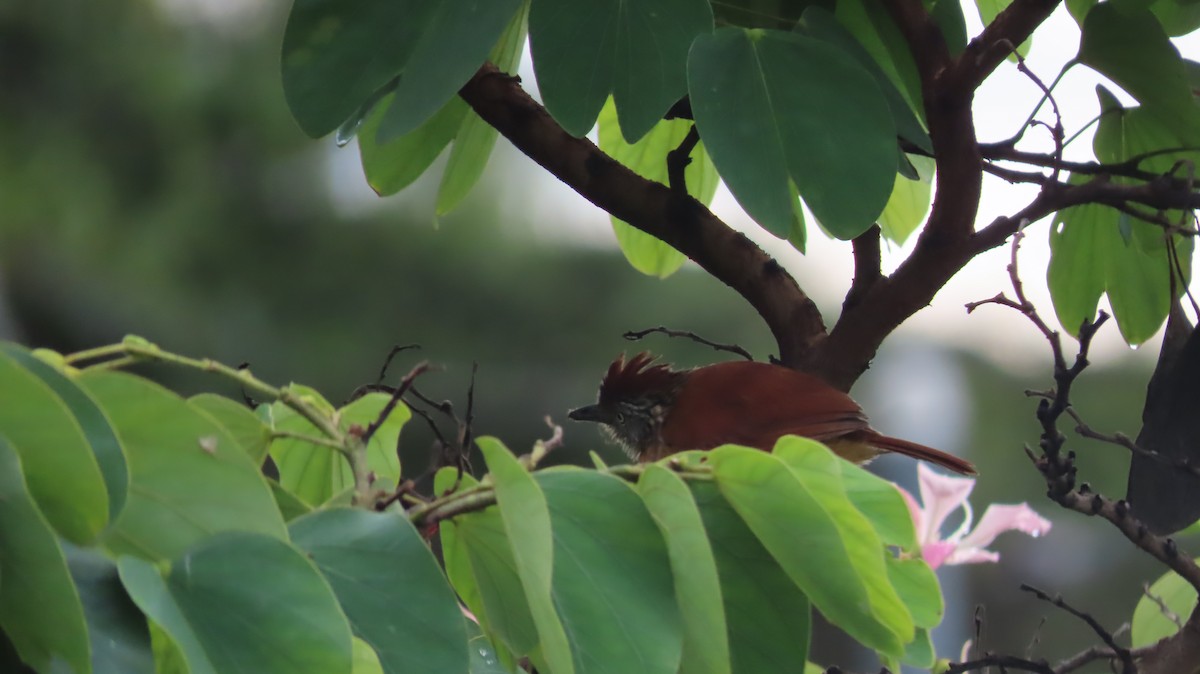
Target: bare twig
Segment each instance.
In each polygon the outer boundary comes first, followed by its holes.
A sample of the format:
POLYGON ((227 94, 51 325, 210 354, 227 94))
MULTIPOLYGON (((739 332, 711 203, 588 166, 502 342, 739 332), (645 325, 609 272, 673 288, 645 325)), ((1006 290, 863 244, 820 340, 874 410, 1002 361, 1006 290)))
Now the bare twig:
POLYGON ((693 123, 687 134, 679 146, 668 153, 666 159, 669 187, 681 195, 687 195, 686 174, 686 169, 692 160, 690 155, 699 142, 700 138, 697 126, 693 123))
POLYGON ((1143 592, 1146 597, 1158 607, 1162 615, 1175 624, 1177 628, 1182 629, 1183 622, 1179 615, 1172 611, 1166 604, 1162 598, 1152 592, 1148 583, 1143 585, 1143 592))
POLYGON ((1090 614, 1075 608, 1069 604, 1060 596, 1052 597, 1045 592, 1028 584, 1021 584, 1020 589, 1033 594, 1039 599, 1065 611, 1085 622, 1107 647, 1113 651, 1122 664, 1122 674, 1136 674, 1136 668, 1129 650, 1122 647, 1117 644, 1112 634, 1106 629, 1090 614))
POLYGON ((711 341, 689 331, 681 331, 669 329, 663 326, 659 326, 638 331, 629 331, 622 334, 625 339, 631 341, 637 341, 653 333, 659 333, 673 338, 682 337, 710 347, 718 351, 723 351, 736 354, 750 361, 754 360, 753 356, 743 348, 735 344, 724 344, 711 341))
POLYGON ((426 362, 422 361, 412 368, 405 376, 393 392, 389 400, 379 414, 375 421, 370 424, 360 437, 363 445, 367 444, 394 410, 404 394, 412 385, 413 381, 422 374, 429 370, 431 366, 426 362))

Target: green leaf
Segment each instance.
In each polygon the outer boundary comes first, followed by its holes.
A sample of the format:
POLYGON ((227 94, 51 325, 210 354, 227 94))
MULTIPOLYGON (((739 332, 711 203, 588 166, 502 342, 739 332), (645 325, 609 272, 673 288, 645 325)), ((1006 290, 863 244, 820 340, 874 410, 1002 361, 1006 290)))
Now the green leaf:
MULTIPOLYGON (((692 126, 692 121, 680 119, 660 121, 644 136, 634 144, 626 143, 618 127, 616 107, 610 97, 600 113, 598 121, 598 137, 600 149, 641 176, 664 184, 668 184, 667 154, 676 149, 688 134, 692 126)), ((664 278, 674 273, 686 260, 685 256, 661 240, 631 226, 614 216, 610 216, 620 248, 631 265, 641 273, 664 278)), ((711 202, 719 180, 716 170, 701 143, 697 144, 692 153, 692 160, 685 169, 685 181, 689 194, 705 205, 711 202)))
MULTIPOLYGON (((490 507, 485 510, 458 516, 440 523, 441 540, 447 575, 462 600, 474 614, 491 637, 498 637, 514 652, 526 654, 537 646, 537 632, 524 597, 524 593, 498 508, 490 507)), ((435 475, 435 494, 446 494, 457 478, 457 470, 445 467, 435 475)), ((471 488, 478 483, 468 474, 463 474, 459 489, 471 488)))
POLYGON ((317 511, 294 521, 288 528, 293 542, 316 564, 334 590, 355 634, 373 647, 386 674, 416 671, 437 672, 461 672, 468 667, 467 634, 457 600, 426 543, 408 520, 401 515, 339 508, 317 511))
POLYGON ((754 674, 791 671, 808 657, 811 626, 809 601, 721 495, 714 483, 693 481, 690 486, 702 516, 716 562, 721 582, 721 594, 727 621, 731 669, 734 674, 754 674))
POLYGON ((647 466, 639 480, 637 489, 667 545, 684 632, 682 662, 679 670, 691 674, 727 674, 731 673, 729 642, 717 565, 699 511, 685 483, 676 474, 661 466, 652 464, 647 466))
MULTIPOLYGON (((912 516, 904 499, 895 485, 848 461, 838 461, 846 496, 855 508, 865 516, 875 530, 883 544, 895 546, 914 553, 918 548, 917 539, 912 516)), ((786 452, 780 456, 786 462, 790 454, 786 452)))
POLYGON ((506 29, 523 0, 489 0, 485 2, 464 2, 460 0, 429 0, 429 13, 407 61, 394 94, 394 100, 381 122, 378 140, 385 142, 412 132, 426 122, 449 101, 455 98, 457 92, 487 59, 489 52, 506 29))
MULTIPOLYGON (((334 448, 291 437, 278 437, 271 444, 270 453, 279 470, 281 485, 307 505, 318 505, 325 503, 354 484, 354 478, 348 462, 334 448)), ((401 428, 412 415, 403 403, 397 405, 372 438, 367 449, 368 466, 378 479, 398 483, 401 470, 396 445, 401 428)), ((336 412, 341 428, 346 429, 353 425, 366 429, 377 420, 391 397, 387 394, 375 392, 361 397, 336 412)), ((270 406, 273 429, 314 437, 322 437, 321 432, 307 420, 279 401, 270 406)))
POLYGON ((469 674, 513 674, 513 670, 505 666, 500 654, 478 625, 468 620, 467 624, 468 636, 468 647, 470 654, 469 674))
POLYGON ((897 174, 889 200, 878 220, 883 236, 887 239, 901 245, 923 223, 931 203, 932 189, 932 180, 935 164, 933 158, 910 155, 909 159, 918 172, 919 180, 912 180, 897 174))
POLYGON ((712 451, 709 458, 720 491, 782 567, 828 619, 867 646, 897 658, 903 654, 903 645, 913 639, 915 629, 911 615, 887 580, 883 545, 871 526, 848 500, 840 480, 839 460, 826 448, 793 441, 799 438, 785 438, 774 448, 777 455, 790 455, 786 462, 774 455, 738 446, 725 446, 712 451))
POLYGON ((824 42, 792 33, 726 28, 698 38, 689 56, 688 83, 697 125, 718 170, 737 200, 758 223, 781 238, 788 237, 796 214, 787 181, 792 180, 810 210, 832 235, 849 240, 869 228, 881 213, 892 190, 897 163, 896 131, 886 99, 870 74, 840 50, 824 42))
POLYGON ((198 543, 171 564, 168 572, 136 557, 123 556, 117 561, 121 581, 139 608, 171 637, 182 653, 192 674, 223 672, 349 674, 351 669, 351 633, 332 590, 312 563, 301 553, 282 540, 247 532, 224 532, 198 543))
POLYGON ((886 555, 888 578, 911 613, 916 627, 932 629, 940 624, 944 616, 945 606, 936 575, 926 562, 919 558, 901 559, 886 555))
MULTIPOLYGON (((1172 300, 1169 273, 1171 258, 1163 231, 1151 224, 1127 217, 1106 206, 1084 205, 1059 212, 1051 229, 1051 259, 1047 279, 1058 316, 1066 331, 1076 334, 1083 319, 1093 317, 1100 294, 1107 291, 1117 324, 1127 342, 1137 345, 1154 336, 1165 320, 1172 300)), ((1157 151, 1161 154, 1140 161, 1143 169, 1168 174, 1179 159, 1200 160, 1200 151, 1160 152, 1165 149, 1185 147, 1190 142, 1170 128, 1161 116, 1148 106, 1124 110, 1115 97, 1100 86, 1097 90, 1103 112, 1093 143, 1098 160, 1116 164, 1157 151)), ((1193 243, 1189 238, 1176 236, 1174 242, 1182 269, 1190 270, 1193 243)), ((1179 210, 1163 214, 1172 221, 1180 221, 1183 215, 1179 210)), ((1071 176, 1070 182, 1077 185, 1089 179, 1085 176, 1071 176)))
MULTIPOLYGON (((83 410, 82 401, 66 402, 44 378, 26 368, 14 353, 15 349, 7 348, 0 355, 0 433, 7 437, 12 448, 19 453, 25 470, 24 479, 41 512, 60 534, 73 542, 86 544, 94 540, 107 523, 110 510, 104 475, 80 421, 73 414, 73 407, 83 410)), ((89 430, 96 431, 98 420, 88 418, 89 430)))
POLYGON ((122 674, 155 674, 155 663, 145 617, 125 592, 120 580, 116 564, 110 559, 89 548, 81 548, 65 542, 63 548, 70 573, 80 597, 87 624, 93 670, 97 672, 118 672, 122 674))
MULTIPOLYGON (((1055 311, 1061 325, 1069 334, 1077 336, 1084 321, 1091 321, 1095 318, 1097 306, 1106 284, 1109 260, 1120 243, 1116 222, 1118 212, 1098 204, 1090 204, 1071 208, 1058 212, 1049 231, 1051 256, 1047 271, 1047 281, 1055 311)), ((1088 176, 1071 176, 1069 183, 1080 184, 1087 181, 1088 176)))
POLYGON ((967 33, 964 13, 961 3, 956 0, 934 0, 930 10, 930 14, 942 32, 947 44, 951 57, 957 57, 963 53, 967 44, 967 33))
POLYGON ((203 412, 223 427, 234 440, 247 454, 255 464, 261 466, 266 458, 270 437, 270 429, 245 405, 220 395, 204 393, 189 398, 189 404, 203 412))
POLYGON ((470 108, 459 98, 452 98, 437 112, 418 128, 402 136, 380 143, 378 133, 381 121, 394 98, 389 94, 367 117, 358 135, 358 141, 362 164, 369 185, 380 197, 396 193, 419 178, 454 138, 470 108))
POLYGON ((899 137, 909 141, 929 154, 933 152, 932 142, 922 123, 916 115, 911 105, 889 76, 852 33, 840 24, 834 14, 818 6, 811 6, 804 12, 802 23, 797 26, 796 30, 811 37, 824 41, 841 50, 851 57, 873 77, 885 97, 899 137))
POLYGON ((923 97, 919 74, 907 41, 882 3, 859 0, 840 0, 834 9, 835 17, 857 40, 902 94, 919 119, 924 120, 923 97))
POLYGON ((175 394, 151 382, 126 373, 89 371, 82 374, 76 382, 100 404, 125 448, 130 474, 129 493, 124 511, 101 539, 107 548, 120 554, 134 554, 153 560, 171 558, 212 533, 230 529, 256 532, 280 538, 285 536, 283 522, 259 469, 223 428, 175 394))
MULTIPOLYGON (((468 111, 456 134, 438 192, 435 214, 442 216, 453 210, 470 191, 482 175, 498 136, 498 131, 472 111, 468 111)), ((515 73, 520 63, 526 36, 529 1, 523 1, 520 9, 512 19, 492 51, 489 60, 502 72, 515 73)))
POLYGON ((581 137, 591 129, 610 92, 615 98, 622 134, 630 143, 642 138, 687 90, 685 67, 694 38, 712 31, 713 19, 709 3, 704 0, 648 0, 632 3, 621 0, 533 0, 529 18, 530 46, 537 83, 547 109, 569 134, 581 137))
POLYGON ((77 673, 86 674, 92 671, 89 653, 88 634, 80 601, 53 529, 34 501, 25 481, 21 458, 4 436, 0 436, 0 581, 0 628, 7 636, 24 662, 40 671, 47 671, 52 661, 66 662, 77 673))
MULTIPOLYGON (((1179 628, 1178 624, 1166 615, 1157 603, 1148 596, 1143 596, 1138 602, 1133 615, 1131 630, 1131 647, 1138 648, 1151 645, 1178 632, 1179 628)), ((1185 620, 1190 616, 1197 602, 1197 594, 1195 589, 1174 572, 1167 572, 1151 585, 1148 592, 1152 596, 1158 598, 1179 620, 1185 620)))
POLYGON ((1194 102, 1185 67, 1177 48, 1172 44, 1157 19, 1147 10, 1123 11, 1108 3, 1102 3, 1089 11, 1082 27, 1082 35, 1077 59, 1111 79, 1159 117, 1166 127, 1194 146, 1200 138, 1200 108, 1194 102))
POLYGON ((97 404, 80 389, 64 374, 34 352, 30 352, 17 345, 0 343, 0 349, 51 388, 67 407, 82 431, 99 467, 108 497, 108 521, 114 521, 124 506, 128 487, 128 466, 115 433, 97 404))
POLYGON ((1189 0, 1158 0, 1149 5, 1150 11, 1154 14, 1165 31, 1171 37, 1180 37, 1191 33, 1200 27, 1200 4, 1189 0))
POLYGON ((554 602, 572 646, 576 673, 623 672, 674 674, 679 670, 683 634, 667 550, 660 531, 636 493, 627 483, 612 475, 574 468, 541 471, 536 476, 550 509, 554 545, 552 582, 554 602))
POLYGON ((515 566, 539 640, 540 654, 551 674, 574 674, 572 652, 564 628, 557 613, 552 595, 552 574, 554 559, 550 514, 546 498, 536 482, 523 466, 498 439, 484 436, 476 440, 487 463, 494 486, 496 499, 515 566))
POLYGON ((276 480, 268 478, 268 483, 277 506, 285 522, 289 522, 294 519, 312 511, 311 507, 286 489, 276 480))
POLYGON ((906 664, 926 669, 930 669, 935 665, 937 658, 929 631, 924 628, 917 628, 914 640, 906 645, 905 652, 900 660, 906 664))
POLYGON ((352 674, 383 674, 384 671, 377 655, 370 645, 358 637, 354 637, 352 641, 352 674))
POLYGON ((320 137, 334 130, 379 88, 403 70, 441 3, 418 0, 362 0, 351 2, 336 0, 294 0, 283 39, 282 74, 285 98, 301 129, 311 137, 320 137))

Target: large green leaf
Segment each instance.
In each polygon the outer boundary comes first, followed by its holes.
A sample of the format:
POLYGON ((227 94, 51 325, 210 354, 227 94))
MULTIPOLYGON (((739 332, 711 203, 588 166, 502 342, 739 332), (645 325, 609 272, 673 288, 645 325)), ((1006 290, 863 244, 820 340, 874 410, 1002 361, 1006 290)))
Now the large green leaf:
POLYGON ((225 429, 228 433, 247 454, 256 465, 262 465, 266 457, 270 440, 270 428, 245 405, 220 395, 205 393, 190 397, 188 403, 208 415, 225 429))
MULTIPOLYGON (((452 211, 469 192, 483 173, 498 136, 498 131, 472 111, 468 111, 456 134, 439 187, 435 212, 440 216, 452 211)), ((524 0, 518 13, 513 17, 491 53, 489 60, 502 72, 515 73, 520 63, 527 31, 528 0, 524 0)))
POLYGON ((867 520, 853 507, 842 486, 837 458, 827 449, 799 443, 791 444, 786 437, 775 449, 777 454, 792 454, 786 463, 772 454, 736 446, 725 446, 712 451, 709 458, 720 491, 798 586, 812 599, 814 605, 832 622, 869 647, 894 657, 902 656, 905 644, 913 639, 915 626, 909 613, 887 579, 884 546, 867 520))
MULTIPOLYGON (((511 652, 526 653, 537 646, 537 632, 527 604, 498 508, 492 507, 482 511, 461 515, 440 523, 441 542, 445 568, 452 585, 463 602, 473 613, 493 644, 493 652, 501 659, 512 659, 511 652)), ((435 477, 435 494, 446 494, 451 492, 455 482, 459 482, 458 489, 469 489, 479 483, 467 473, 459 476, 456 469, 448 467, 439 470, 435 477)))
MULTIPOLYGON (((611 97, 601 111, 598 121, 598 139, 600 149, 641 176, 664 184, 668 183, 667 154, 677 148, 691 130, 692 121, 680 119, 659 121, 650 131, 634 144, 627 143, 621 135, 618 125, 616 108, 611 97)), ((665 278, 679 269, 686 259, 684 255, 659 239, 636 229, 614 216, 610 216, 617 240, 624 255, 633 267, 644 274, 665 278)), ((707 205, 714 196, 720 178, 701 142, 692 151, 692 160, 685 169, 685 182, 690 195, 707 205)))
POLYGON ((1107 76, 1160 118, 1166 127, 1185 139, 1200 140, 1200 108, 1194 102, 1185 67, 1178 50, 1170 41, 1157 19, 1148 10, 1122 10, 1109 3, 1102 3, 1089 11, 1083 24, 1078 60, 1107 76))
POLYGON ((65 542, 63 547, 72 579, 80 596, 87 624, 93 670, 98 673, 143 674, 154 674, 156 670, 146 618, 125 592, 120 580, 116 564, 110 559, 91 548, 81 548, 65 542))
POLYGON ((92 672, 87 629, 81 604, 53 529, 36 505, 26 484, 21 458, 4 436, 0 433, 0 630, 5 633, 25 663, 40 671, 49 671, 50 662, 59 661, 67 664, 79 674, 92 672))
POLYGON ((699 511, 685 483, 673 472, 661 466, 652 464, 647 466, 636 487, 667 545, 684 632, 682 663, 679 670, 691 674, 730 674, 729 641, 717 565, 699 511))
POLYGON ((115 520, 125 503, 129 477, 125 457, 115 433, 97 404, 80 389, 62 372, 23 348, 13 344, 0 344, 0 349, 49 386, 67 407, 80 428, 95 457, 102 476, 109 500, 109 521, 115 520))
MULTIPOLYGON (((917 539, 912 516, 902 496, 895 485, 848 461, 838 461, 846 497, 869 521, 884 544, 897 547, 913 553, 917 550, 917 539)), ((816 443, 812 440, 797 438, 786 441, 788 445, 795 443, 816 443)), ((786 450, 779 455, 785 461, 797 455, 786 450)))
POLYGON ((553 599, 572 647, 575 671, 583 674, 607 672, 633 672, 673 674, 679 670, 683 634, 667 550, 660 531, 633 489, 616 476, 575 468, 563 468, 539 472, 536 477, 549 505, 553 534, 553 599))
POLYGON ((302 553, 280 539, 244 532, 225 532, 201 541, 172 562, 168 572, 136 557, 122 556, 118 563, 121 580, 132 599, 150 619, 161 626, 179 648, 192 674, 251 672, 258 674, 351 674, 351 631, 332 591, 315 566, 302 553))
POLYGON ((842 239, 850 239, 872 226, 889 199, 897 164, 896 131, 888 104, 873 77, 851 57, 829 43, 792 33, 726 28, 697 39, 688 59, 688 83, 697 124, 718 171, 738 201, 758 223, 779 237, 788 237, 796 215, 788 181, 793 182, 810 210, 829 232, 842 239))
MULTIPOLYGON (((1117 212, 1100 204, 1089 204, 1064 210, 1056 214, 1049 232, 1051 256, 1047 271, 1047 282, 1056 314, 1062 326, 1069 334, 1076 335, 1085 320, 1094 320, 1099 299, 1104 292, 1108 271, 1107 262, 1123 243, 1117 231, 1117 212)), ((1071 176, 1069 183, 1080 184, 1087 181, 1089 176, 1071 176)))
POLYGON ((41 512, 62 536, 77 543, 92 542, 109 521, 110 505, 103 473, 83 428, 71 408, 42 377, 29 370, 7 349, 0 353, 0 431, 20 455, 25 472, 24 479, 41 512))
POLYGON ((386 674, 417 671, 440 672, 464 671, 468 666, 467 631, 455 597, 426 543, 408 520, 401 515, 339 508, 318 511, 291 522, 289 530, 293 543, 310 557, 332 587, 355 633, 373 648, 386 674))
MULTIPOLYGON (((1093 317, 1100 294, 1106 291, 1123 338, 1131 344, 1140 344, 1154 335, 1165 321, 1172 299, 1169 271, 1171 258, 1162 229, 1100 205, 1083 205, 1058 213, 1051 231, 1051 261, 1047 272, 1051 295, 1061 323, 1068 332, 1076 334, 1083 319, 1093 317)), ((1147 105, 1125 110, 1111 93, 1098 86, 1102 115, 1093 143, 1098 160, 1117 164, 1149 153, 1173 148, 1196 147, 1195 141, 1179 134, 1161 115, 1147 105)), ((1176 150, 1141 160, 1141 168, 1167 174, 1178 160, 1200 161, 1200 152, 1176 150)), ((1176 254, 1184 272, 1190 271, 1193 243, 1188 237, 1175 237, 1176 254)), ((1178 222, 1184 215, 1176 210, 1163 215, 1178 222)), ((1074 175, 1069 181, 1077 185, 1088 178, 1074 175)), ((1176 292, 1182 292, 1182 284, 1177 284, 1176 292)))
POLYGON ((919 558, 900 559, 889 555, 886 559, 889 580, 912 614, 914 623, 917 627, 930 629, 940 624, 944 615, 945 606, 938 581, 934 572, 924 560, 919 558))
POLYGON ((501 517, 511 554, 539 640, 539 654, 551 674, 574 674, 572 653, 564 627, 556 610, 552 592, 552 578, 555 561, 550 513, 545 495, 525 468, 498 439, 483 436, 477 440, 490 472, 501 517))
POLYGON ((1179 624, 1165 613, 1156 600, 1152 596, 1158 600, 1179 620, 1187 620, 1195 608, 1197 601, 1197 594, 1195 589, 1174 572, 1168 572, 1153 583, 1148 590, 1148 596, 1144 596, 1139 600, 1133 615, 1131 629, 1131 647, 1138 648, 1149 646, 1179 631, 1179 624))
POLYGON ((697 36, 711 32, 714 18, 706 0, 643 0, 635 3, 622 0, 532 0, 529 21, 530 46, 539 89, 549 113, 572 135, 582 136, 590 130, 610 93, 615 97, 621 130, 628 142, 637 142, 687 90, 685 67, 689 48, 697 36))
POLYGON ((368 183, 375 192, 382 196, 393 194, 409 185, 422 175, 455 136, 470 108, 459 98, 453 98, 419 127, 404 135, 381 143, 378 134, 381 122, 393 100, 393 94, 388 94, 367 116, 358 135, 358 141, 363 167, 368 183))
POLYGON ((221 426, 170 391, 126 372, 84 372, 76 382, 99 403, 124 446, 130 473, 129 493, 124 511, 101 539, 110 550, 155 560, 173 558, 189 546, 211 534, 228 529, 257 532, 281 538, 285 536, 284 524, 259 468, 221 426))
POLYGON ((408 134, 422 125, 451 99, 484 62, 524 0, 489 0, 485 2, 465 2, 461 0, 426 0, 430 13, 408 58, 394 94, 394 101, 383 117, 379 131, 379 140, 383 142, 408 134))
POLYGON ((932 179, 936 163, 932 158, 913 155, 908 155, 908 159, 917 170, 919 179, 911 180, 897 173, 891 196, 878 220, 883 236, 887 239, 901 245, 923 222, 931 204, 932 190, 932 179))
MULTIPOLYGON (((292 437, 278 437, 271 444, 270 453, 280 471, 280 485, 309 505, 321 505, 354 485, 354 477, 349 464, 335 449, 292 437)), ((412 414, 402 402, 397 405, 372 437, 367 449, 368 466, 377 478, 395 485, 399 482, 400 468, 396 447, 400 431, 412 414)), ((387 394, 375 392, 363 396, 337 411, 336 415, 343 430, 356 425, 364 430, 377 421, 390 398, 387 394)), ((277 402, 269 406, 273 429, 319 438, 322 433, 308 421, 282 403, 277 402)))
POLYGON ((809 601, 721 495, 712 482, 692 482, 691 487, 712 546, 721 582, 721 594, 727 621, 731 671, 735 674, 752 674, 792 671, 808 657, 811 626, 809 601))
POLYGON ((924 119, 923 97, 919 74, 907 41, 882 3, 860 0, 839 0, 833 11, 840 24, 850 32, 902 94, 919 119, 924 119))
POLYGON ((284 93, 292 113, 305 133, 313 137, 320 137, 334 130, 378 89, 404 69, 441 3, 423 0, 295 0, 285 30, 282 52, 282 72, 284 93))
POLYGON ((887 101, 898 135, 928 153, 933 153, 932 141, 910 103, 888 74, 851 32, 841 25, 833 13, 818 6, 813 6, 805 10, 801 24, 796 27, 796 31, 831 44, 851 57, 873 77, 887 101))

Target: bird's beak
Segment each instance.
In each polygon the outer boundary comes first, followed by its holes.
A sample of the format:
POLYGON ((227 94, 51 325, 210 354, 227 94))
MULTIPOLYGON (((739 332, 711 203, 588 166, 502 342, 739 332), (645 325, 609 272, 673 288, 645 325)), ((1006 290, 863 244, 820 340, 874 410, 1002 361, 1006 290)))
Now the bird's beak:
POLYGON ((569 418, 576 421, 585 421, 601 423, 607 423, 608 417, 599 405, 589 405, 571 410, 568 414, 569 418))

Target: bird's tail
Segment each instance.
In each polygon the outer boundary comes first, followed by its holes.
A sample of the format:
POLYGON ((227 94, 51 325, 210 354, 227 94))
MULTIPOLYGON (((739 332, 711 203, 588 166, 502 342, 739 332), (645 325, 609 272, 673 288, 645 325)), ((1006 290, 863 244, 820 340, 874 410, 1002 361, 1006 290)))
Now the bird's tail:
POLYGON ((872 446, 880 450, 893 452, 938 465, 955 472, 966 475, 977 475, 976 469, 973 464, 963 459, 930 447, 916 443, 875 433, 862 439, 872 446))

